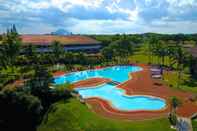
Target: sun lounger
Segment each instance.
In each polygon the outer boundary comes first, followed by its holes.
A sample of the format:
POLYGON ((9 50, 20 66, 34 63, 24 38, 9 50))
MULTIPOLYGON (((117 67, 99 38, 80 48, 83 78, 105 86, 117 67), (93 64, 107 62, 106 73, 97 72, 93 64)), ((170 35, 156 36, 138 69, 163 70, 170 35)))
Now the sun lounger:
POLYGON ((160 75, 152 75, 152 78, 157 79, 161 79, 163 77, 160 75))

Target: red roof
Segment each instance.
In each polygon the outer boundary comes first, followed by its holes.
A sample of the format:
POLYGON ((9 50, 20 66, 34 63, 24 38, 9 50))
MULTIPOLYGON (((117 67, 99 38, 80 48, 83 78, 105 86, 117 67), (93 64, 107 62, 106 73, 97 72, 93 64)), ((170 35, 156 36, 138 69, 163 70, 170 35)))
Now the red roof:
POLYGON ((65 75, 65 72, 61 71, 58 71, 52 74, 54 75, 52 76, 56 77, 65 75))
POLYGON ((63 36, 47 35, 22 35, 20 36, 22 40, 25 45, 29 44, 38 45, 49 45, 54 41, 59 41, 61 44, 66 45, 76 45, 93 44, 99 44, 100 42, 96 40, 86 36, 81 36, 77 35, 73 36, 63 36))

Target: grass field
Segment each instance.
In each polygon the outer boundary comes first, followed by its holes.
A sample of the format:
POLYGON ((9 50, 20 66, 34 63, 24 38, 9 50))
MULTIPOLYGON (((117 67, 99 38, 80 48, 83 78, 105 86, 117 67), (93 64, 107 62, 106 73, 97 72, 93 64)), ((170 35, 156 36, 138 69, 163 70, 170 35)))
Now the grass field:
POLYGON ((197 81, 195 80, 191 80, 188 74, 184 73, 183 73, 181 82, 180 87, 176 86, 178 85, 178 73, 175 71, 171 72, 165 72, 164 75, 164 79, 167 85, 172 88, 180 90, 187 91, 195 93, 197 93, 197 81))
POLYGON ((197 131, 197 120, 193 121, 195 120, 192 121, 193 131, 197 131))
POLYGON ((156 120, 142 121, 134 121, 136 122, 128 121, 114 120, 102 117, 103 116, 98 115, 90 110, 86 105, 82 104, 77 100, 73 98, 65 102, 63 101, 56 103, 52 108, 49 113, 45 118, 42 123, 38 129, 38 131, 133 131, 145 131, 143 130, 152 131, 171 131, 169 122, 167 118, 160 119, 156 120))
MULTIPOLYGON (((82 104, 77 100, 73 98, 66 101, 62 101, 55 104, 54 104, 49 112, 45 117, 42 123, 38 128, 38 131, 146 131, 144 130, 151 131, 170 131, 173 129, 170 129, 170 124, 167 118, 160 119, 156 120, 140 121, 131 121, 113 120, 108 118, 104 118, 104 117, 91 111, 86 105, 82 104)), ((197 81, 191 81, 190 77, 185 71, 183 74, 181 82, 180 88, 177 88, 178 74, 176 70, 173 71, 164 73, 164 82, 169 86, 174 89, 189 91, 195 93, 197 93, 197 81)), ((149 63, 149 58, 146 51, 146 47, 143 46, 131 56, 130 59, 131 62, 143 63, 145 64, 149 63)), ((152 63, 154 64, 158 64, 159 60, 156 56, 152 56, 152 63)), ((197 131, 197 122, 193 120, 193 123, 194 131, 197 131)), ((166 58, 166 63, 164 64, 168 65, 169 64, 169 60, 170 59, 166 58)))
MULTIPOLYGON (((170 72, 165 72, 164 75, 164 79, 166 84, 171 87, 175 89, 187 91, 195 93, 197 93, 197 80, 192 80, 190 79, 190 75, 185 71, 183 72, 181 82, 179 83, 181 83, 179 88, 177 88, 178 82, 178 72, 175 70, 170 72)), ((138 63, 148 64, 150 62, 149 57, 147 53, 146 46, 142 46, 129 58, 131 62, 138 63)), ((159 62, 159 58, 155 56, 152 56, 151 61, 152 64, 158 64, 159 62)), ((169 58, 166 58, 165 65, 168 66, 169 64, 169 58)), ((175 63, 174 68, 176 68, 176 64, 175 63)))

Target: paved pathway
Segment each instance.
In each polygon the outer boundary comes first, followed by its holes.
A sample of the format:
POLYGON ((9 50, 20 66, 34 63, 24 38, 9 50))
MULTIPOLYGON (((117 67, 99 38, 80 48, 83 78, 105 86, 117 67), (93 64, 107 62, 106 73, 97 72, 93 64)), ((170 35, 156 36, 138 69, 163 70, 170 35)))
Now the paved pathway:
POLYGON ((178 125, 177 131, 193 131, 191 119, 182 117, 178 117, 179 124, 178 125))
MULTIPOLYGON (((118 85, 118 88, 121 88, 125 90, 127 95, 149 95, 164 98, 167 102, 167 106, 165 109, 157 111, 120 111, 116 109, 112 108, 112 107, 108 101, 102 100, 98 98, 91 98, 86 100, 87 104, 92 107, 91 109, 96 112, 104 116, 113 118, 133 120, 152 119, 152 118, 167 117, 171 109, 170 104, 170 99, 173 95, 174 96, 178 97, 183 102, 182 106, 178 108, 177 112, 179 116, 186 117, 190 117, 195 113, 197 113, 197 106, 196 104, 191 102, 188 98, 192 96, 192 94, 190 93, 171 89, 165 85, 163 85, 160 81, 152 79, 150 74, 149 67, 145 65, 138 65, 142 67, 143 67, 143 71, 132 73, 132 79, 131 79, 126 82, 122 84, 118 85)), ((110 81, 109 79, 97 78, 92 78, 94 79, 89 79, 84 81, 78 82, 74 84, 75 88, 82 87, 93 86, 105 83, 110 81)))

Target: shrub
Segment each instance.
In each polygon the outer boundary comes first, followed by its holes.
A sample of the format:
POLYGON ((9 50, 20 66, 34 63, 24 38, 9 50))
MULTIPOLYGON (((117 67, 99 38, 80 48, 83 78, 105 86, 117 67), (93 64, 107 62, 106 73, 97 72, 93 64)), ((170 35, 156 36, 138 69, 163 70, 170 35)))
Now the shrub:
POLYGON ((43 109, 40 101, 38 98, 31 95, 27 93, 19 91, 12 90, 11 91, 9 87, 8 89, 0 92, 0 117, 0 130, 4 131, 15 130, 26 130, 33 131, 35 130, 37 125, 40 123, 42 116, 42 109, 43 109))
POLYGON ((175 109, 179 106, 181 105, 181 101, 176 97, 175 96, 171 98, 171 106, 175 109))
POLYGON ((169 120, 171 124, 171 125, 176 126, 178 121, 177 118, 176 114, 174 113, 170 113, 169 116, 169 120))

